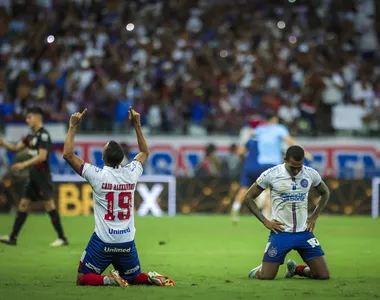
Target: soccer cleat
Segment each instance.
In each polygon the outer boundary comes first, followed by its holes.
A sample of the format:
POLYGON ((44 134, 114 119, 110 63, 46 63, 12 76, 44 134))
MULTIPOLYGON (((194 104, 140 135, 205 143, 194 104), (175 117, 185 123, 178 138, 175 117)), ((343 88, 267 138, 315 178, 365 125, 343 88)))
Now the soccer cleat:
POLYGON ((289 259, 287 263, 287 270, 285 272, 285 278, 291 278, 295 276, 296 275, 295 272, 297 265, 295 261, 290 259, 289 259))
POLYGON ((15 239, 10 239, 10 237, 8 236, 1 236, 0 238, 0 242, 4 244, 15 246, 16 246, 17 243, 15 239))
POLYGON ((239 212, 237 211, 232 211, 231 214, 231 219, 233 224, 236 225, 239 221, 239 212))
POLYGON ((110 281, 113 286, 128 287, 130 286, 127 280, 124 279, 120 277, 119 272, 116 270, 111 270, 110 274, 107 276, 110 280, 110 281))
POLYGON ((152 285, 161 286, 175 286, 175 282, 170 278, 166 276, 161 275, 154 271, 150 271, 152 272, 148 272, 148 274, 149 280, 152 285))
POLYGON ((67 239, 58 239, 56 240, 50 244, 51 247, 55 247, 68 246, 68 242, 67 239))
POLYGON ((252 278, 257 279, 258 277, 256 276, 257 272, 261 270, 262 264, 259 265, 259 266, 251 270, 248 275, 248 278, 252 278))

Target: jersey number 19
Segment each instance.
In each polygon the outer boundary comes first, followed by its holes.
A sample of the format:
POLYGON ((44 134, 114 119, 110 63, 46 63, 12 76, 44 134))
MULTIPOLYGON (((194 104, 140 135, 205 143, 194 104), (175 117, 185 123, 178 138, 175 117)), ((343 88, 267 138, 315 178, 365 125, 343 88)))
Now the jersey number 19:
POLYGON ((119 220, 128 220, 130 217, 130 210, 131 206, 132 194, 131 192, 122 192, 120 193, 108 192, 105 197, 107 201, 107 208, 108 212, 105 216, 105 220, 111 221, 115 220, 114 209, 114 205, 115 195, 118 199, 118 205, 122 210, 118 212, 117 216, 119 220))

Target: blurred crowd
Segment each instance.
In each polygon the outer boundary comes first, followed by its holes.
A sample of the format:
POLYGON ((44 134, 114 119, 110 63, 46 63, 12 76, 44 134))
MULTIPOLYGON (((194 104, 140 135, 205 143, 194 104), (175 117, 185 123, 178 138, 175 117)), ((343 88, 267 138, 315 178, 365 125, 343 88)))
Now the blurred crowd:
POLYGON ((351 125, 358 123, 354 129, 362 133, 379 132, 380 102, 380 59, 378 48, 380 29, 377 14, 380 4, 373 0, 200 0, 137 0, 133 1, 113 0, 2 0, 0 11, 1 70, 0 75, 0 122, 19 121, 26 106, 35 105, 43 107, 50 121, 67 121, 70 114, 87 107, 88 113, 82 129, 91 132, 116 132, 128 129, 128 107, 131 105, 142 114, 142 121, 146 130, 152 133, 194 134, 219 133, 237 134, 242 126, 256 122, 270 113, 277 113, 294 134, 333 134, 338 128, 349 129, 351 125), (356 122, 350 122, 347 112, 356 122))

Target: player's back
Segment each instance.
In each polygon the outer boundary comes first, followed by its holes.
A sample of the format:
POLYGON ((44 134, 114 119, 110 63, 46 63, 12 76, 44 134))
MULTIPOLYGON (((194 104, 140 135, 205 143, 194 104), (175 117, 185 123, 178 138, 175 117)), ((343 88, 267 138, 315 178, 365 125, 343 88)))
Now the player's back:
POLYGON ((101 169, 89 164, 85 164, 81 173, 84 178, 89 182, 93 189, 94 208, 95 220, 95 232, 102 241, 108 243, 124 243, 134 240, 135 231, 134 220, 134 194, 138 178, 141 176, 143 169, 140 162, 134 161, 124 167, 118 167, 114 168, 106 166, 101 169))
POLYGON ((283 137, 289 135, 288 131, 283 125, 277 124, 265 124, 267 125, 262 125, 256 128, 255 132, 256 138, 257 136, 259 154, 258 157, 258 162, 263 165, 265 164, 272 165, 276 165, 282 163, 282 152, 281 150, 283 137))

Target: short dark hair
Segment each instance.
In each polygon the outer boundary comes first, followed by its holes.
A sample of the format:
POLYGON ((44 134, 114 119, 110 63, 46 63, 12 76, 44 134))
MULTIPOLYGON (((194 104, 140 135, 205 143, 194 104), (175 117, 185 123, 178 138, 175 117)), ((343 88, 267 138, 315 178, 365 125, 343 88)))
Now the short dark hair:
POLYGON ((30 114, 29 113, 33 114, 37 114, 42 116, 43 118, 44 113, 42 109, 39 107, 28 107, 26 110, 26 114, 30 114))
POLYGON ((266 119, 267 121, 271 121, 273 118, 278 117, 277 114, 273 113, 269 113, 268 115, 267 113, 266 119))
POLYGON ((216 146, 213 144, 209 144, 206 149, 206 156, 207 156, 216 151, 216 146))
POLYGON ((112 140, 108 143, 107 147, 104 150, 103 155, 105 164, 114 167, 120 164, 124 158, 124 153, 122 148, 118 142, 112 140))
POLYGON ((292 158, 296 161, 300 161, 304 159, 305 152, 304 152, 303 148, 297 145, 296 145, 289 147, 286 152, 285 157, 285 158, 287 161, 291 158, 292 158))

